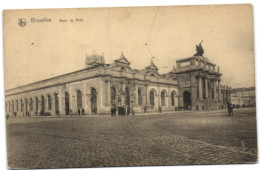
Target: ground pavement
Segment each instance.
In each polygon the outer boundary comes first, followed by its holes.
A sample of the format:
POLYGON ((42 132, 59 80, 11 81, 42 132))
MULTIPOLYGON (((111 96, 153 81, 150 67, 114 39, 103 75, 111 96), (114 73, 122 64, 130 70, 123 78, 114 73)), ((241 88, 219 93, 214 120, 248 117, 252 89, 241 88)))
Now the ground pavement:
POLYGON ((255 109, 244 109, 242 110, 234 110, 234 117, 227 116, 227 111, 177 112, 158 114, 142 114, 134 116, 115 117, 103 116, 91 116, 67 118, 10 118, 7 122, 7 140, 8 162, 9 168, 54 168, 87 167, 128 166, 167 165, 213 164, 255 163, 257 160, 256 116, 255 109))

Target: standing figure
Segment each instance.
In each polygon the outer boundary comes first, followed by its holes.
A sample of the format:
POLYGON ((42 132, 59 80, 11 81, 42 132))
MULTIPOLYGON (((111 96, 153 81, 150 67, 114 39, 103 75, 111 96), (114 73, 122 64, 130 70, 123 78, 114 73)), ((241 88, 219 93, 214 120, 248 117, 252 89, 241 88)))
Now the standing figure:
POLYGON ((158 108, 158 113, 162 113, 162 107, 160 105, 158 108))
POLYGON ((232 103, 228 102, 227 106, 228 110, 228 112, 229 116, 233 116, 233 107, 234 107, 232 103))
POLYGON ((115 116, 114 115, 114 105, 112 105, 111 110, 111 117, 115 116))
POLYGON ((78 114, 80 117, 80 109, 78 109, 78 114))
POLYGON ((83 108, 81 110, 81 114, 84 115, 85 113, 83 112, 85 112, 83 108))
POLYGON ((113 116, 116 116, 116 106, 114 104, 113 116))

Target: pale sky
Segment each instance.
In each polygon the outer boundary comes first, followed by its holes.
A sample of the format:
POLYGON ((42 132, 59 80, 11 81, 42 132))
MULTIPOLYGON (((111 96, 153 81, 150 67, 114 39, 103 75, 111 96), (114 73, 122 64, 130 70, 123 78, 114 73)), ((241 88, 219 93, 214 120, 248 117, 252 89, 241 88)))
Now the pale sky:
MULTIPOLYGON (((4 40, 5 72, 5 89, 8 89, 45 79, 64 74, 84 68, 85 54, 92 54, 94 50, 98 55, 104 53, 106 63, 111 63, 120 56, 122 50, 126 57, 131 63, 132 69, 142 69, 150 63, 151 56, 145 46, 157 7, 139 7, 135 8, 106 8, 39 10, 4 11, 4 40), (51 18, 51 22, 47 22, 31 23, 31 18, 45 18, 51 18), (19 27, 18 22, 19 18, 24 18, 28 21, 26 27, 19 27), (70 23, 69 19, 82 18, 84 22, 76 22, 70 23), (59 22, 59 19, 67 19, 67 23, 59 22)), ((221 68, 220 71, 223 74, 221 84, 235 87, 248 87, 255 86, 254 65, 254 46, 253 23, 252 6, 248 5, 220 5, 212 6, 197 6, 159 7, 148 41, 149 47, 156 59, 154 62, 159 69, 159 73, 165 73, 171 71, 173 65, 176 65, 175 61, 179 59, 189 57, 196 53, 195 46, 203 39, 204 56, 221 68)))

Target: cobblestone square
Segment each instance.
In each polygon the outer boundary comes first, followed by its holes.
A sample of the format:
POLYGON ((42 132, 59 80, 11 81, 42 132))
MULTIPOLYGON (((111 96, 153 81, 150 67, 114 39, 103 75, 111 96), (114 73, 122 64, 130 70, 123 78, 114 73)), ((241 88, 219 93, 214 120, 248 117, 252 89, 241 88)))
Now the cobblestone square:
POLYGON ((229 117, 226 110, 208 111, 197 111, 178 112, 129 116, 118 116, 114 117, 106 116, 97 116, 50 118, 52 117, 38 118, 10 118, 7 122, 7 140, 8 162, 9 168, 60 168, 83 167, 97 167, 140 166, 172 165, 211 164, 228 164, 255 163, 257 159, 256 113, 256 109, 243 109, 239 110, 234 110, 234 117, 229 117))

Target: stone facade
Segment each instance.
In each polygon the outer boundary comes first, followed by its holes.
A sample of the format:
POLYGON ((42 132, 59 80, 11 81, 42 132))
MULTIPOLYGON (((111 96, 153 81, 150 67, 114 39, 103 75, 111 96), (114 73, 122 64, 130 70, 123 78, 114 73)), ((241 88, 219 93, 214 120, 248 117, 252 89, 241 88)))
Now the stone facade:
POLYGON ((221 74, 219 70, 219 66, 216 70, 216 65, 210 62, 209 62, 208 58, 201 56, 194 56, 187 58, 176 61, 177 68, 165 76, 173 78, 178 81, 179 87, 179 92, 180 96, 179 97, 180 105, 187 109, 215 109, 222 108, 223 102, 227 100, 221 97, 221 94, 228 91, 230 89, 223 89, 220 84, 221 78, 221 74))
POLYGON ((128 111, 142 112, 145 106, 152 111, 157 111, 158 107, 162 106, 163 110, 174 110, 178 105, 178 84, 176 80, 171 80, 167 79, 158 73, 158 69, 153 62, 143 70, 135 70, 130 67, 130 63, 122 53, 121 57, 112 64, 104 64, 90 63, 85 69, 74 72, 49 79, 37 82, 9 90, 6 90, 6 111, 12 115, 16 113, 17 116, 34 115, 43 115, 43 114, 55 116, 56 115, 70 115, 77 114, 79 109, 83 108, 85 114, 110 114, 111 106, 113 104, 120 106, 124 97, 124 104, 128 111))
POLYGON ((226 94, 229 90, 220 85, 220 73, 218 68, 216 71, 215 64, 209 62, 207 58, 200 56, 195 56, 177 61, 177 68, 166 74, 159 74, 158 69, 152 61, 145 69, 137 70, 130 67, 130 63, 122 53, 119 59, 115 60, 113 64, 105 64, 103 56, 97 56, 99 60, 94 60, 93 57, 88 57, 86 64, 86 68, 77 71, 23 86, 5 91, 6 99, 6 112, 11 115, 24 116, 49 115, 53 116, 64 115, 75 115, 84 108, 84 114, 110 114, 111 106, 124 107, 128 113, 136 112, 143 112, 145 107, 150 111, 157 111, 160 106, 164 110, 170 110, 175 111, 185 109, 215 109, 220 108, 229 97, 221 95, 226 94), (100 60, 103 62, 96 62, 100 60))
POLYGON ((250 87, 248 88, 238 88, 232 89, 231 99, 232 103, 236 105, 238 107, 255 107, 256 105, 256 98, 255 87, 250 87))

